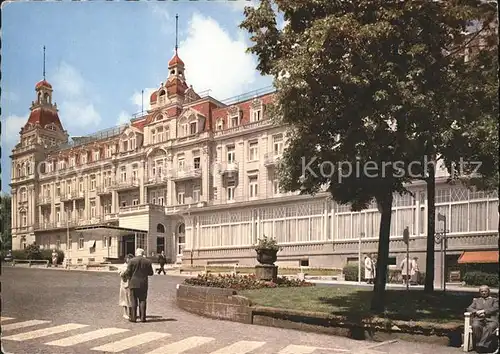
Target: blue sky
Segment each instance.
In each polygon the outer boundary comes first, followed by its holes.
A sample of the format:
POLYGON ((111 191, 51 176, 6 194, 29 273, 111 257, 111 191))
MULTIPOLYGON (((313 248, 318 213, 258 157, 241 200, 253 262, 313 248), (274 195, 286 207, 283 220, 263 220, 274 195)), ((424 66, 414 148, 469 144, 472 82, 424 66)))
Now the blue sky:
POLYGON ((167 65, 174 52, 175 42, 175 14, 179 13, 179 55, 185 63, 187 80, 198 92, 209 89, 213 97, 223 99, 271 85, 273 78, 261 76, 256 70, 256 57, 244 51, 250 44, 248 34, 237 27, 244 17, 243 6, 253 3, 242 0, 234 1, 201 1, 195 2, 26 2, 2 3, 2 99, 2 191, 10 191, 10 151, 19 138, 19 130, 28 118, 31 101, 35 99, 34 85, 42 79, 43 57, 42 46, 46 45, 46 78, 54 87, 53 98, 58 105, 60 120, 70 136, 86 134, 124 122, 134 113, 141 111, 141 90, 145 91, 144 104, 147 109, 150 92, 166 80, 168 74, 167 65))

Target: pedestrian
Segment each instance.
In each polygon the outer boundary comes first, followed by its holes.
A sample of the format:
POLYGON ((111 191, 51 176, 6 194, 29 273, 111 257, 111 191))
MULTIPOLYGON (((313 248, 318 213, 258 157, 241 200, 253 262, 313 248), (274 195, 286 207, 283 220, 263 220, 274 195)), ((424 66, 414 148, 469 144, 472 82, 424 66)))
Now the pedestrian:
POLYGON ((371 258, 370 255, 365 255, 364 261, 365 269, 365 279, 368 285, 369 284, 373 284, 374 273, 373 268, 373 263, 371 258))
POLYGON ((406 257, 405 257, 401 263, 400 268, 401 268, 401 272, 403 279, 404 284, 405 284, 410 281, 410 276, 412 269, 411 270, 412 264, 411 260, 406 257))
POLYGON ((158 263, 160 264, 160 268, 158 270, 158 274, 161 274, 162 270, 165 275, 166 275, 166 272, 164 268, 164 267, 166 263, 166 258, 164 252, 165 251, 161 251, 161 253, 158 257, 158 263))
POLYGON ((137 322, 137 304, 139 307, 139 320, 142 322, 146 322, 146 310, 148 287, 148 277, 154 275, 154 272, 152 266, 152 262, 144 256, 144 249, 138 248, 136 251, 136 256, 129 261, 127 267, 125 274, 129 280, 129 288, 131 292, 131 308, 129 321, 133 322, 137 322))
POLYGON ((417 285, 419 282, 419 274, 418 261, 418 257, 414 257, 411 262, 411 269, 410 273, 411 277, 411 284, 413 284, 417 285))
POLYGON ((55 249, 54 248, 51 257, 52 255, 52 264, 55 268, 57 266, 58 256, 58 255, 55 249))
POLYGON ((125 258, 124 264, 119 268, 119 272, 121 280, 120 281, 119 302, 119 306, 122 306, 124 311, 123 316, 126 320, 130 318, 131 306, 131 296, 129 286, 129 280, 125 274, 129 261, 133 258, 133 254, 128 254, 125 258))

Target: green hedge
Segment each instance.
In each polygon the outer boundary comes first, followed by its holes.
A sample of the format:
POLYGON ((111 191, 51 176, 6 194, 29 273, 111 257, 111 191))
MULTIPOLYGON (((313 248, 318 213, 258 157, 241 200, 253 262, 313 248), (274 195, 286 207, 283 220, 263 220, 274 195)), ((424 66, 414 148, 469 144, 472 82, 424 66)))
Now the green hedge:
POLYGON ((494 274, 484 272, 476 271, 471 271, 473 272, 468 272, 464 274, 463 281, 468 285, 472 285, 477 286, 484 285, 498 287, 499 285, 499 277, 498 273, 494 274))
MULTIPOLYGON (((25 260, 29 259, 44 260, 48 260, 51 265, 52 263, 52 250, 42 250, 36 251, 35 248, 31 247, 23 250, 12 250, 12 258, 15 259, 25 260)), ((64 252, 61 250, 56 250, 58 257, 58 264, 62 264, 64 257, 64 252)))

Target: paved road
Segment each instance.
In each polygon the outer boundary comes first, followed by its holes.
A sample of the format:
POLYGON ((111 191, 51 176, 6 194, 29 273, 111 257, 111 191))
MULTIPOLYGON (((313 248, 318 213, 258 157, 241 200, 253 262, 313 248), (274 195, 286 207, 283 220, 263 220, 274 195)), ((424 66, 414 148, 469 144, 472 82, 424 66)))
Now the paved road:
POLYGON ((181 353, 192 354, 329 354, 333 353, 390 354, 459 353, 460 349, 398 341, 394 343, 376 343, 326 335, 207 319, 179 310, 175 305, 175 287, 183 278, 174 276, 156 275, 151 279, 148 301, 149 323, 130 323, 122 318, 121 309, 117 306, 119 279, 117 274, 109 273, 2 267, 1 284, 2 306, 1 325, 3 353, 58 354, 86 353, 173 354, 181 353))

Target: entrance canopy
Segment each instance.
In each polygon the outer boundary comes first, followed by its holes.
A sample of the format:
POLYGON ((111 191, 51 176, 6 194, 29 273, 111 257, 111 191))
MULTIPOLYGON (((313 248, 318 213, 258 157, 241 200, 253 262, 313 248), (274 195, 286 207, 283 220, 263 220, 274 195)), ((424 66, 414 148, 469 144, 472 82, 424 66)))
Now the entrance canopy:
POLYGON ((490 263, 499 263, 499 250, 495 251, 464 251, 458 260, 458 264, 464 264, 477 263, 481 264, 490 263))
POLYGON ((75 231, 80 233, 93 235, 106 236, 125 236, 136 233, 139 234, 146 234, 149 232, 145 230, 134 229, 115 226, 107 225, 95 225, 91 226, 84 226, 75 228, 75 231))

